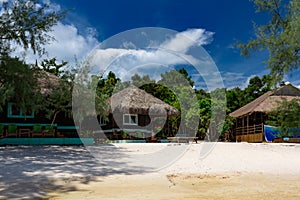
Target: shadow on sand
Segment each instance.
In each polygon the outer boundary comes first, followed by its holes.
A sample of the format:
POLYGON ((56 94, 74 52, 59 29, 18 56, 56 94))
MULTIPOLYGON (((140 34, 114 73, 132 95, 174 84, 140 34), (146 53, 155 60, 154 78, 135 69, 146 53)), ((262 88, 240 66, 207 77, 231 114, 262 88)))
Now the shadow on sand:
POLYGON ((122 158, 128 156, 124 152, 112 145, 100 145, 95 147, 100 158, 95 159, 87 149, 83 146, 16 146, 0 147, 0 199, 37 199, 45 197, 48 191, 54 190, 65 191, 77 190, 68 183, 69 181, 78 180, 85 185, 97 177, 119 174, 133 174, 149 172, 150 168, 138 166, 134 167, 127 164, 122 158), (57 180, 62 180, 59 184, 57 180))

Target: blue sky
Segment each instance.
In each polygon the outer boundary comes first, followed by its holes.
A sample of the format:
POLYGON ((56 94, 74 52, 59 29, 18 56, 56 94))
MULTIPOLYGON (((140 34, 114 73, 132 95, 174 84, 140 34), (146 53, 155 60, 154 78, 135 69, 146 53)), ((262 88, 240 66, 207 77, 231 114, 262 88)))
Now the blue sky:
MULTIPOLYGON (((107 1, 59 0, 54 1, 60 9, 67 9, 71 8, 66 18, 55 31, 55 36, 58 36, 58 40, 68 42, 66 37, 72 38, 72 33, 74 39, 65 45, 73 45, 73 51, 69 54, 80 54, 81 51, 73 52, 77 47, 73 42, 82 43, 82 51, 86 51, 99 41, 99 43, 114 35, 127 30, 142 27, 161 27, 175 30, 179 32, 185 31, 189 29, 205 29, 206 31, 213 32, 212 41, 208 44, 203 46, 215 62, 223 78, 226 87, 233 87, 235 86, 244 87, 249 79, 255 75, 261 76, 267 73, 266 65, 262 62, 268 58, 268 52, 262 52, 252 53, 248 59, 240 55, 239 50, 232 48, 237 39, 246 42, 250 37, 254 37, 254 31, 252 25, 252 20, 259 24, 264 24, 269 20, 267 14, 256 13, 254 4, 247 0, 226 0, 228 1, 214 0, 205 1, 199 0, 154 0, 150 1, 136 0, 123 1, 111 0, 107 1)), ((286 81, 299 85, 298 76, 286 77, 286 81)), ((51 45, 50 51, 60 52, 58 44, 55 48, 51 45)), ((65 53, 61 51, 61 56, 65 53)))

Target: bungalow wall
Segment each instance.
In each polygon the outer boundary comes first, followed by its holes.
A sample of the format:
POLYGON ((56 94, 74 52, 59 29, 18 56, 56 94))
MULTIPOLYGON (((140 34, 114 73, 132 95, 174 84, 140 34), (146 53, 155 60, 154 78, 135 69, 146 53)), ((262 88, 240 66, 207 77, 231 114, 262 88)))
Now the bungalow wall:
POLYGON ((267 114, 260 112, 255 112, 250 114, 239 117, 236 119, 234 131, 236 140, 238 142, 263 142, 264 140, 264 131, 263 126, 267 118, 267 114))
MULTIPOLYGON (((3 105, 3 110, 0 114, 0 124, 4 124, 6 129, 8 125, 17 125, 18 129, 22 129, 26 128, 28 129, 32 129, 34 125, 41 125, 45 126, 47 125, 51 125, 52 121, 53 120, 47 118, 45 113, 41 112, 34 112, 28 113, 24 115, 23 111, 14 104, 15 103, 8 102, 4 107, 3 105)), ((78 137, 77 131, 72 118, 71 117, 67 117, 64 112, 63 114, 62 112, 57 115, 55 120, 53 124, 56 130, 56 136, 65 137, 78 137)))
POLYGON ((157 137, 161 137, 163 134, 166 135, 169 133, 172 128, 168 122, 168 118, 167 121, 161 126, 157 124, 157 127, 145 127, 148 126, 151 122, 151 118, 147 115, 139 114, 135 114, 137 118, 137 124, 128 124, 124 123, 124 115, 128 115, 126 113, 116 112, 113 114, 110 113, 108 117, 108 121, 103 123, 103 121, 98 115, 98 121, 100 125, 102 130, 105 134, 107 138, 112 139, 120 139, 121 137, 121 133, 120 133, 122 130, 128 132, 134 139, 134 135, 138 132, 142 133, 144 138, 150 138, 153 136, 152 133, 153 129, 157 134, 157 128, 161 128, 161 132, 160 130, 159 133, 154 136, 157 137))
MULTIPOLYGON (((102 126, 102 128, 107 130, 108 129, 118 128, 122 129, 126 129, 135 128, 139 126, 147 126, 149 123, 150 125, 151 120, 149 116, 150 115, 146 115, 136 114, 137 118, 137 122, 138 122, 136 125, 132 124, 125 124, 123 123, 124 117, 123 115, 126 113, 121 113, 117 112, 113 114, 110 113, 108 117, 109 120, 108 121, 106 124, 102 126), (119 124, 120 126, 120 127, 118 126, 119 124)), ((99 120, 99 117, 98 118, 99 120)))
MULTIPOLYGON (((126 130, 126 132, 130 133, 130 129, 133 132, 143 132, 145 138, 151 136, 151 129, 142 129, 140 128, 149 125, 151 120, 148 115, 134 114, 129 115, 124 113, 116 112, 114 114, 110 113, 108 117, 108 121, 103 121, 98 115, 98 120, 102 130, 103 130, 108 139, 119 139, 121 136, 120 130, 126 130), (128 123, 124 123, 124 115, 128 115, 127 119, 131 117, 135 119, 133 119, 128 123), (134 121, 137 121, 137 124, 134 123, 134 121)), ((133 135, 133 133, 129 134, 133 135)))

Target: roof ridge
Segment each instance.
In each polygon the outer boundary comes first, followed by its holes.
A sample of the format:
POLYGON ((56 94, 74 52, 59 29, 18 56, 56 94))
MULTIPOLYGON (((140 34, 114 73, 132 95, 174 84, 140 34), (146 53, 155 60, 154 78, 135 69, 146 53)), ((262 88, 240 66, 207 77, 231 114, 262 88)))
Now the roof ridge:
MULTIPOLYGON (((235 117, 243 116, 256 111, 258 107, 268 107, 270 102, 269 102, 268 98, 272 96, 277 97, 283 96, 298 97, 300 96, 300 90, 292 85, 284 85, 270 91, 268 91, 252 101, 238 109, 230 113, 229 115, 235 117)), ((259 108, 262 110, 268 109, 266 108, 259 108)))
MULTIPOLYGON (((257 98, 250 102, 238 109, 230 113, 229 115, 234 117, 238 116, 237 113, 242 112, 240 111, 246 110, 245 112, 247 113, 244 114, 251 113, 254 109, 254 108, 262 103, 265 99, 275 93, 273 92, 275 91, 267 91, 267 92, 261 95, 257 98), (248 110, 248 112, 246 108, 250 106, 252 104, 253 104, 248 110)), ((244 115, 243 113, 242 115, 244 115)))

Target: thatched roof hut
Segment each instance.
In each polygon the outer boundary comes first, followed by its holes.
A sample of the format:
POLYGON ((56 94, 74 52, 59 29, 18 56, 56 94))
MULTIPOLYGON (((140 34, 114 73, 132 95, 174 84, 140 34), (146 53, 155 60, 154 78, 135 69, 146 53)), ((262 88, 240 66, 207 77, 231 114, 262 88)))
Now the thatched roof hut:
POLYGON ((111 112, 113 112, 117 111, 122 113, 126 113, 135 114, 141 114, 146 115, 150 112, 151 114, 158 115, 164 115, 167 113, 168 116, 175 116, 179 113, 177 109, 148 93, 136 87, 137 86, 130 85, 130 86, 112 95, 110 99, 109 100, 111 107, 111 112))
POLYGON ((239 117, 243 116, 248 115, 255 112, 262 112, 266 113, 271 111, 277 108, 278 104, 278 102, 285 100, 289 101, 295 98, 300 100, 300 90, 297 88, 291 85, 286 85, 279 87, 277 90, 273 91, 269 91, 262 95, 256 99, 235 111, 229 114, 230 116, 235 117, 239 117))
POLYGON ((264 124, 268 116, 268 112, 275 110, 280 104, 277 103, 284 101, 289 101, 293 99, 298 99, 300 104, 300 90, 292 85, 284 85, 273 91, 269 91, 262 95, 256 99, 228 115, 233 116, 231 117, 236 117, 235 130, 235 136, 237 141, 256 142, 262 142, 264 134, 264 124))

